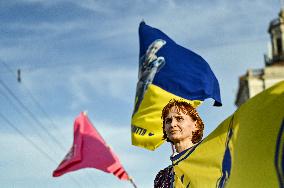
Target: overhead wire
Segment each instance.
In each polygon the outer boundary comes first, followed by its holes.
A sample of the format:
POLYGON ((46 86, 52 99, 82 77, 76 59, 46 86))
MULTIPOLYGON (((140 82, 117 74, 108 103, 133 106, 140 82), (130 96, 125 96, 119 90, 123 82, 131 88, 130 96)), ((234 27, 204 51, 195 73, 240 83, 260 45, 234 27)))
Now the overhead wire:
MULTIPOLYGON (((42 125, 28 108, 23 104, 9 88, 7 85, 0 80, 0 83, 8 92, 20 105, 23 109, 25 109, 32 118, 35 121, 46 131, 47 131, 49 136, 55 141, 62 151, 66 151, 64 147, 60 144, 58 140, 51 135, 46 128, 42 125)), ((35 98, 27 87, 21 82, 21 85, 23 85, 28 94, 32 100, 51 123, 52 124, 54 129, 56 129, 56 131, 60 132, 61 136, 63 136, 62 132, 58 129, 54 122, 43 108, 40 104, 35 98)), ((13 74, 13 70, 3 61, 0 60, 0 61, 6 68, 11 74, 13 74)), ((86 174, 91 182, 92 183, 94 183, 90 177, 90 175, 87 171, 86 174)), ((6 95, 5 97, 9 100, 10 100, 6 95)), ((39 134, 41 133, 37 132, 38 135, 41 135, 39 134)), ((20 113, 19 110, 18 112, 20 113)), ((2 94, 3 96, 3 93, 2 94)))
MULTIPOLYGON (((24 82, 21 82, 21 84, 27 92, 31 100, 37 105, 38 109, 40 109, 40 110, 51 123, 50 125, 52 125, 54 129, 58 132, 59 132, 61 137, 65 138, 64 134, 63 134, 55 123, 50 117, 47 112, 46 112, 42 106, 36 99, 33 95, 32 93, 25 84, 24 82)), ((3 61, 1 61, 4 66, 5 64, 5 67, 9 70, 11 74, 13 74, 13 70, 3 61)))
MULTIPOLYGON (((40 153, 47 153, 43 150, 28 137, 14 125, 2 114, 0 114, 0 115, 4 121, 6 121, 8 125, 12 126, 13 129, 18 133, 24 137, 25 140, 27 138, 28 143, 29 143, 37 149, 40 148, 40 153)), ((42 140, 46 145, 46 141, 45 143, 41 134, 37 129, 33 129, 34 132, 35 130, 35 135, 37 135, 40 140, 42 140)), ((0 92, 1 95, 4 96, 9 103, 13 104, 12 100, 4 93, 2 92, 0 92)), ((22 113, 16 105, 14 105, 14 110, 15 110, 19 113, 17 114, 22 114, 22 113)), ((48 156, 49 160, 53 161, 56 165, 57 163, 49 154, 48 156)), ((78 181, 72 177, 70 177, 76 181, 78 181)), ((1 83, 1 79, 0 81, 1 83)), ((23 117, 25 117, 24 115, 23 117)), ((29 125, 31 125, 30 123, 29 125)))
POLYGON ((37 150, 47 158, 51 161, 55 163, 57 162, 46 152, 43 149, 33 142, 33 140, 28 137, 19 129, 11 122, 0 112, 0 117, 11 127, 22 137, 29 143, 37 150))
MULTIPOLYGON (((8 125, 14 130, 25 140, 30 144, 40 153, 52 162, 56 164, 58 163, 46 152, 37 145, 33 140, 28 137, 19 129, 11 122, 0 112, 0 116, 6 123, 8 125)), ((72 180, 77 186, 82 187, 80 183, 75 179, 71 176, 69 176, 72 180)))
MULTIPOLYGON (((34 124, 25 116, 24 115, 21 111, 17 105, 15 105, 10 97, 8 97, 8 95, 3 92, 0 92, 0 96, 1 94, 6 100, 8 102, 13 106, 15 111, 19 114, 23 114, 22 115, 26 120, 29 124, 31 126, 34 124)), ((42 141, 46 144, 46 143, 43 139, 43 135, 41 133, 37 128, 38 127, 33 126, 33 130, 35 135, 42 141)))
MULTIPOLYGON (((25 135, 22 131, 21 131, 8 120, 8 118, 4 118, 6 117, 2 114, 1 115, 2 119, 7 122, 7 124, 11 126, 15 131, 26 139, 27 137, 27 141, 33 146, 37 149, 40 148, 40 152, 43 153, 47 153, 43 150, 32 141, 33 140, 26 136, 25 135)), ((28 115, 32 115, 32 119, 37 122, 39 122, 33 117, 35 117, 29 109, 25 107, 25 106, 14 94, 5 83, 1 80, 0 79, 0 83, 8 92, 20 105, 23 108, 30 114, 28 115)), ((3 93, 1 91, 1 95, 5 97, 12 105, 13 103, 9 97, 3 93)), ((57 162, 49 155, 47 155, 50 161, 51 160, 56 164, 59 162, 57 162)), ((81 187, 81 186, 76 179, 75 179, 71 176, 69 177, 74 180, 71 181, 75 181, 77 185, 81 187)), ((40 132, 36 131, 36 135, 42 140, 42 138, 40 132)), ((19 109, 18 109, 16 105, 13 105, 17 108, 13 108, 20 114, 22 114, 19 109)), ((9 68, 5 63, 1 62, 4 64, 5 64, 6 68, 9 68)), ((38 129, 33 129, 34 131, 38 129)), ((60 148, 63 149, 63 146, 60 148)), ((8 69, 10 70, 12 69, 8 69)), ((46 129, 45 130, 46 132, 46 129)))
POLYGON ((31 111, 24 105, 21 101, 12 91, 1 79, 0 81, 0 86, 1 84, 3 88, 4 87, 7 91, 18 103, 30 116, 47 134, 60 148, 64 150, 64 148, 62 144, 50 133, 48 129, 45 128, 45 127, 31 111))
MULTIPOLYGON (((59 145, 60 149, 65 151, 63 146, 58 142, 56 138, 54 138, 42 124, 33 114, 21 101, 12 91, 4 82, 0 80, 0 85, 7 90, 7 91, 17 102, 30 116, 35 122, 39 123, 40 127, 46 131, 49 136, 50 137, 59 145)), ((59 131, 56 126, 54 122, 36 99, 32 94, 28 88, 21 81, 21 85, 23 85, 25 89, 30 97, 30 98, 37 106, 41 111, 47 118, 55 128, 58 132, 59 131)), ((3 61, 0 60, 4 66, 8 69, 11 74, 14 75, 14 73, 12 69, 3 61)), ((85 175, 87 175, 89 181, 96 184, 96 182, 93 182, 93 179, 88 171, 87 172, 86 170, 85 175)), ((74 180, 76 180, 75 178, 74 180)))

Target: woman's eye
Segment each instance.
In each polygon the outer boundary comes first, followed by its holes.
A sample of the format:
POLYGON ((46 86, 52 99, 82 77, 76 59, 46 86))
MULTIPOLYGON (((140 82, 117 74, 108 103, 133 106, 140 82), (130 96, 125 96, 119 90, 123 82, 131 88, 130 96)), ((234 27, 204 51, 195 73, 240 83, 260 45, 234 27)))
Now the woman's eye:
POLYGON ((167 124, 171 123, 171 119, 166 119, 165 122, 167 124))
POLYGON ((176 118, 178 122, 180 122, 184 119, 182 117, 178 117, 176 118))

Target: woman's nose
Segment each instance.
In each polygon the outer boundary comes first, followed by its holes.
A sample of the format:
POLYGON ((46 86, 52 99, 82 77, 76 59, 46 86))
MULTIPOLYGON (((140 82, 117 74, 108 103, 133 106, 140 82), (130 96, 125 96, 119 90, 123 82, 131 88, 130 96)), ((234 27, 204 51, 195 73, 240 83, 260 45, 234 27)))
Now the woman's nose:
POLYGON ((171 127, 173 127, 177 125, 177 121, 173 119, 170 124, 171 127))

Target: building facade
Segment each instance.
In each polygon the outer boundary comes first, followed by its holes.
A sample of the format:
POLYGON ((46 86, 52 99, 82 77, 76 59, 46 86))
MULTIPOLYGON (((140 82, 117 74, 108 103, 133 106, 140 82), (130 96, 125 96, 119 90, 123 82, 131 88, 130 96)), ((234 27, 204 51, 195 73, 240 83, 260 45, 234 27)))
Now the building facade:
POLYGON ((251 69, 247 71, 247 73, 239 78, 239 87, 235 103, 238 107, 250 98, 273 85, 278 82, 284 80, 284 9, 281 9, 278 18, 271 21, 269 25, 268 32, 270 35, 271 50, 269 50, 268 54, 264 55, 265 67, 262 69, 251 69))

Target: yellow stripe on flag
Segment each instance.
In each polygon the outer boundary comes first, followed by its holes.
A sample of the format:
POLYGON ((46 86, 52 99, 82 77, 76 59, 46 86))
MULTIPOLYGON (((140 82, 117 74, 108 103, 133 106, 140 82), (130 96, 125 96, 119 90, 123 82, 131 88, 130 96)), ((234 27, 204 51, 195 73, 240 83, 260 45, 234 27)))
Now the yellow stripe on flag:
POLYGON ((161 115, 162 110, 167 103, 172 99, 182 99, 185 101, 191 103, 195 107, 202 103, 198 100, 191 101, 181 98, 166 91, 155 85, 151 84, 148 88, 145 94, 141 104, 138 110, 134 115, 131 122, 132 128, 132 145, 143 147, 150 150, 154 150, 158 147, 164 142, 162 138, 163 136, 162 124, 161 115))

